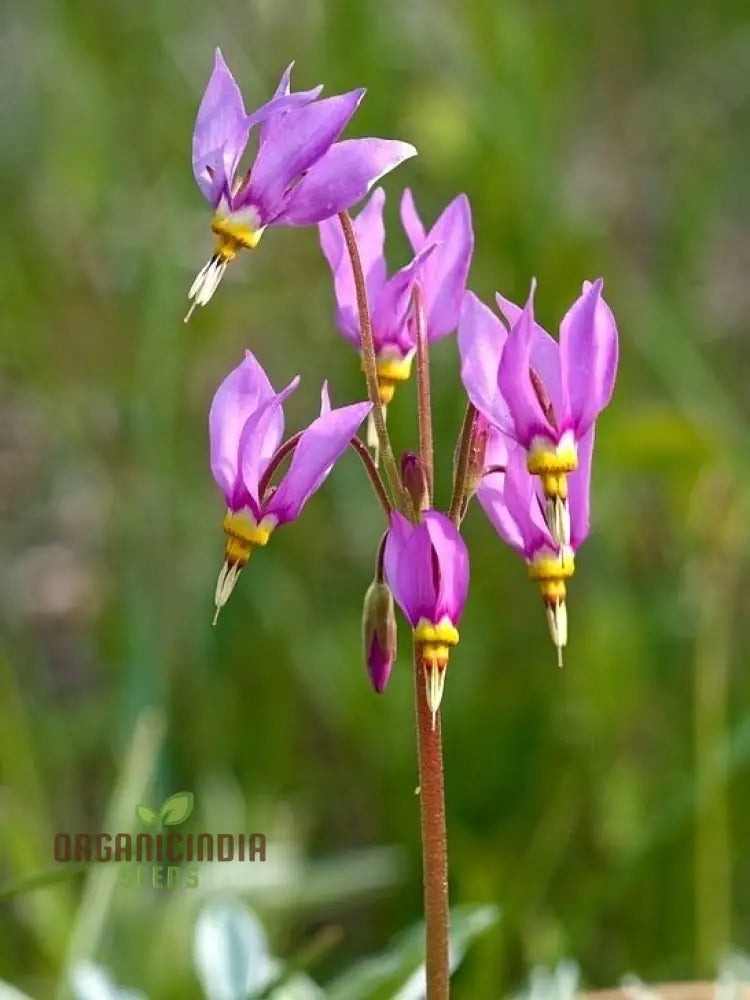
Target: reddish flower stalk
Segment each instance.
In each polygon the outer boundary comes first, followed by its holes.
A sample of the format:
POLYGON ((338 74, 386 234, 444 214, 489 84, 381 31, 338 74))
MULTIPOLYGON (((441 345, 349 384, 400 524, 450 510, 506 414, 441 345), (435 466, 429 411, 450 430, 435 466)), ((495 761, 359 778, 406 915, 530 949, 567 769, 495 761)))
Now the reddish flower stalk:
POLYGON ((428 1000, 448 1000, 450 980, 449 955, 449 905, 444 783, 440 716, 434 717, 427 702, 424 674, 419 647, 415 643, 414 654, 414 667, 419 775, 419 794, 423 863, 423 883, 426 938, 426 983, 428 1000))
POLYGON ((426 330, 424 296, 418 283, 413 290, 414 321, 416 337, 419 445, 421 461, 426 480, 430 507, 434 494, 434 457, 428 345, 426 330))
POLYGON ((410 505, 401 485, 396 462, 387 429, 378 383, 377 366, 372 329, 369 312, 365 280, 350 216, 347 212, 341 212, 339 216, 352 266, 356 295, 360 326, 362 361, 369 398, 373 405, 372 414, 380 452, 382 456, 390 496, 400 499, 399 507, 406 510, 410 505))

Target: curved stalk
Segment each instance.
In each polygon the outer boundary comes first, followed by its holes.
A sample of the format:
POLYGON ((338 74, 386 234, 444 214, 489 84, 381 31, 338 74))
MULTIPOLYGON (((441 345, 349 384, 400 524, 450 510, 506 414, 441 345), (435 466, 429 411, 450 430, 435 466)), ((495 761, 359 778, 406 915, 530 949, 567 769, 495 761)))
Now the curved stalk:
POLYGON ((428 506, 432 507, 434 494, 434 456, 429 363, 429 351, 425 323, 424 299, 420 286, 416 284, 413 291, 414 315, 416 338, 419 449, 430 502, 428 506))
POLYGON ((272 477, 278 469, 285 458, 294 451, 301 437, 303 432, 297 432, 281 445, 271 458, 268 465, 259 482, 258 487, 258 495, 262 499, 270 484, 272 477))
POLYGON ((355 436, 350 442, 350 445, 358 455, 367 473, 374 491, 381 505, 387 521, 389 521, 392 508, 388 496, 386 488, 369 451, 360 438, 355 436))
POLYGON ((368 396, 373 405, 372 416, 378 440, 379 450, 382 457, 390 495, 399 499, 401 508, 406 509, 404 496, 393 451, 387 429, 383 404, 380 397, 373 334, 370 319, 365 279, 349 212, 341 212, 339 217, 351 263, 359 316, 362 361, 367 386, 368 396))

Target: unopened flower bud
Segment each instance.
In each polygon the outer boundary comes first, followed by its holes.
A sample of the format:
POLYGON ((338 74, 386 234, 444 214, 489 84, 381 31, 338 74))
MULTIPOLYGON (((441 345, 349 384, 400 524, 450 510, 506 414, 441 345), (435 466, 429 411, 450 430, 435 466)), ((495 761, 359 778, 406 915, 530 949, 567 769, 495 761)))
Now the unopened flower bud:
POLYGON ((396 654, 397 631, 393 597, 390 589, 385 582, 375 580, 367 590, 364 600, 362 626, 364 658, 372 685, 376 692, 382 693, 387 684, 396 654))
POLYGON ((466 480, 465 496, 468 501, 473 495, 482 478, 485 468, 485 455, 490 432, 490 423, 483 415, 477 412, 474 418, 466 480))
POLYGON ((415 452, 404 452, 401 458, 401 471, 403 484, 410 497, 416 509, 420 511, 429 509, 430 503, 426 479, 420 458, 415 452))

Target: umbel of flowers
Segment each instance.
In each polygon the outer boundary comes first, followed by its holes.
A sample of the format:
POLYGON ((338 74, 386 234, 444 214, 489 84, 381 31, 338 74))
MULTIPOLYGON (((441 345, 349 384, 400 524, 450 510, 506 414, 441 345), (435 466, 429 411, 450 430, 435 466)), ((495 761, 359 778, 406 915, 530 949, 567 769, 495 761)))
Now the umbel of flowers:
POLYGON ((297 518, 349 446, 359 455, 384 514, 384 529, 362 615, 363 657, 372 687, 384 692, 397 657, 395 606, 399 606, 411 629, 415 677, 425 898, 427 1000, 446 999, 449 985, 447 875, 440 714, 450 656, 460 640, 458 628, 468 593, 471 564, 460 528, 474 495, 499 536, 525 560, 529 577, 539 586, 559 663, 568 641, 567 590, 578 550, 589 532, 589 495, 596 419, 612 398, 618 358, 618 335, 612 312, 603 297, 603 280, 585 281, 553 339, 534 319, 535 283, 523 308, 497 294, 498 315, 466 288, 474 243, 468 197, 459 193, 426 232, 408 189, 401 198, 401 222, 411 245, 412 259, 390 274, 385 257, 384 190, 377 187, 353 221, 348 214, 380 178, 417 151, 406 142, 380 139, 337 140, 364 96, 363 89, 320 100, 320 88, 291 92, 289 66, 272 98, 248 116, 234 79, 217 49, 214 69, 200 105, 193 138, 193 171, 211 210, 216 249, 190 289, 191 308, 208 303, 230 262, 243 249, 255 248, 267 226, 318 224, 321 248, 332 273, 335 326, 359 353, 368 399, 333 408, 324 384, 319 415, 303 430, 284 439, 283 401, 298 387, 298 377, 277 393, 256 357, 249 351, 218 387, 209 414, 210 466, 224 500, 224 556, 215 591, 216 616, 226 603, 254 549, 264 547, 275 529, 297 518), (441 511, 434 493, 434 452, 430 389, 429 344, 457 330, 462 382, 469 398, 454 448, 438 442, 440 454, 454 454, 451 498, 441 511), (418 448, 396 461, 385 418, 397 385, 415 372, 417 385, 418 448), (258 143, 250 170, 238 169, 253 130, 258 143), (367 444, 357 436, 363 421, 368 420, 367 444))

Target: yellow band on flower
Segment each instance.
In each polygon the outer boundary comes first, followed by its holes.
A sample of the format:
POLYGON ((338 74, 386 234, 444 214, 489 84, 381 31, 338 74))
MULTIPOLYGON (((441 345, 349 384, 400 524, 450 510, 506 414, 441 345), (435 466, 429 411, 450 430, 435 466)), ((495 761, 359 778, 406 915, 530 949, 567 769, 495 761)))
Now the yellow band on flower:
POLYGON ((535 556, 528 566, 529 577, 540 582, 548 582, 563 581, 570 578, 574 574, 575 566, 574 557, 571 551, 564 551, 560 554, 545 553, 535 556))
POLYGON ((438 644, 448 646, 456 646, 459 641, 459 632, 446 617, 436 624, 422 617, 418 622, 413 633, 415 642, 421 644, 438 644))
POLYGON ((254 229, 247 225, 223 216, 215 216, 211 224, 212 231, 219 237, 216 252, 221 258, 228 261, 233 259, 241 249, 254 249, 258 244, 262 234, 262 230, 254 229))
POLYGON ((262 547, 266 545, 275 524, 272 518, 265 518, 258 524, 250 514, 244 511, 234 513, 228 511, 223 522, 223 528, 226 538, 225 558, 229 564, 243 566, 247 563, 253 547, 262 547))
POLYGON ((394 357, 384 356, 376 359, 376 366, 380 398, 383 405, 387 405, 392 401, 397 384, 408 380, 411 374, 413 359, 413 353, 404 357, 394 357))
POLYGON ((568 492, 567 475, 578 467, 578 458, 576 442, 571 432, 566 432, 557 444, 542 436, 534 438, 527 452, 527 468, 530 474, 540 476, 544 493, 547 498, 559 498, 565 500, 568 492))

